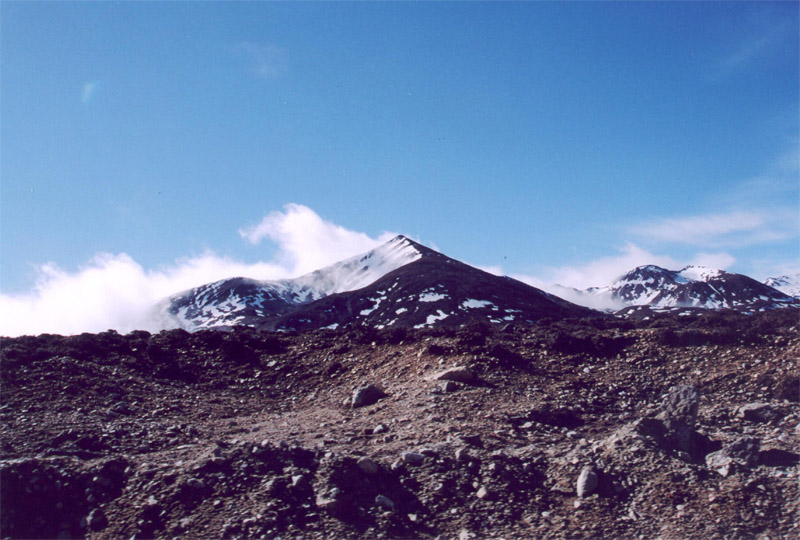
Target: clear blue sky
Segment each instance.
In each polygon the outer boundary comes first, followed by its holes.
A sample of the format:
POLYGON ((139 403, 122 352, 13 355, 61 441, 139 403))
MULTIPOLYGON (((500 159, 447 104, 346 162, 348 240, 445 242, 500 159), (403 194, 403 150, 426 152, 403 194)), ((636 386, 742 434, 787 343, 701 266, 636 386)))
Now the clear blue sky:
POLYGON ((648 259, 665 263, 705 262, 762 278, 798 267, 799 18, 797 2, 472 3, 4 2, 0 6, 0 107, 1 165, 0 294, 24 294, 32 289, 42 264, 52 262, 66 275, 82 271, 97 253, 125 254, 147 271, 207 253, 246 264, 273 260, 280 248, 269 242, 249 243, 238 232, 291 203, 307 207, 329 223, 376 238, 385 230, 407 234, 466 262, 536 279, 585 282, 604 277, 602 270, 648 259))

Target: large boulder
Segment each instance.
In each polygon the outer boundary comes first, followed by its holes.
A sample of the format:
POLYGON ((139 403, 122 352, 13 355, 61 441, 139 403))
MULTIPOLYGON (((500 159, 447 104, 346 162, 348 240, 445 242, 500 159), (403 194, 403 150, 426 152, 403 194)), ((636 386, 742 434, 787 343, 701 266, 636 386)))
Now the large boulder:
POLYGON ((576 485, 577 495, 581 498, 589 496, 594 492, 598 485, 598 476, 593 467, 589 466, 585 466, 582 470, 577 480, 576 485))
POLYGON ((655 417, 662 422, 665 428, 665 434, 664 443, 667 449, 674 449, 694 455, 696 445, 696 436, 694 428, 697 418, 699 402, 699 392, 691 385, 682 385, 670 389, 661 407, 661 412, 655 417))
POLYGON ((353 408, 363 407, 374 404, 379 400, 387 396, 387 395, 382 389, 377 386, 372 384, 368 384, 355 389, 351 399, 351 404, 353 408))
POLYGON ((718 451, 708 454, 705 459, 707 465, 710 469, 714 470, 723 476, 728 476, 735 467, 746 468, 757 466, 759 461, 759 456, 760 440, 754 437, 743 436, 738 438, 718 451))

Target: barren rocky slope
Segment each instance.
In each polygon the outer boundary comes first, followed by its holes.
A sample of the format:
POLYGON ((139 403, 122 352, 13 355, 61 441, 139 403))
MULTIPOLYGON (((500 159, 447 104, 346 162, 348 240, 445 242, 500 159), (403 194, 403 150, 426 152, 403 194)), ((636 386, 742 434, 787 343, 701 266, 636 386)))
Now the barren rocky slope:
POLYGON ((2 379, 0 485, 0 535, 4 538, 235 538, 797 538, 800 532, 798 458, 800 451, 800 322, 795 308, 749 316, 727 313, 657 316, 644 322, 598 319, 542 322, 538 325, 472 325, 464 328, 327 331, 275 334, 241 328, 229 333, 208 331, 29 337, 1 341, 2 379))

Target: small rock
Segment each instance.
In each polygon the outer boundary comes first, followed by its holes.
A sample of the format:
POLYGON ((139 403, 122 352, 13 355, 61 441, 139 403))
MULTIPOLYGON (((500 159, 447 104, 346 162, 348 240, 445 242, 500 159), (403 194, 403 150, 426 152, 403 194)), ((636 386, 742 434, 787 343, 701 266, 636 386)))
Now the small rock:
POLYGON ((392 500, 385 496, 380 494, 375 497, 375 502, 378 507, 388 510, 394 510, 396 504, 392 500))
POLYGON ((744 420, 759 423, 767 423, 776 420, 780 417, 780 413, 774 409, 767 403, 750 403, 739 408, 738 412, 738 416, 744 420))
POLYGON ((483 447, 483 444, 480 435, 475 434, 473 435, 462 435, 460 438, 463 442, 472 446, 479 447, 483 447))
POLYGON ((134 412, 131 408, 126 402, 121 401, 114 404, 109 410, 112 413, 116 415, 122 415, 126 416, 134 414, 134 412))
POLYGON ((299 474, 297 475, 293 475, 291 478, 291 483, 292 487, 302 487, 307 481, 305 475, 299 474))
POLYGON ((455 457, 456 461, 467 461, 471 458, 470 457, 468 450, 465 448, 460 448, 455 451, 455 457))
POLYGON ((696 421, 699 403, 699 393, 692 385, 681 385, 670 389, 662 405, 662 411, 657 417, 666 422, 680 422, 692 428, 696 421))
POLYGON ((340 502, 336 499, 318 496, 315 503, 318 509, 327 511, 331 513, 335 513, 340 506, 340 502))
POLYGON ((341 495, 339 488, 334 487, 328 492, 327 496, 317 496, 316 501, 316 506, 320 509, 324 510, 332 514, 336 514, 345 509, 346 505, 341 495))
POLYGON ((447 381, 452 381, 467 384, 475 383, 477 379, 472 371, 468 368, 464 366, 457 366, 435 374, 433 378, 436 380, 447 381))
POLYGON ((104 529, 108 525, 108 521, 103 511, 99 508, 94 508, 89 514, 86 519, 86 523, 89 528, 94 531, 98 531, 104 529))
POLYGON ((450 393, 458 391, 460 388, 459 384, 451 380, 445 380, 441 387, 441 390, 446 393, 450 393))
POLYGON ((711 453, 706 456, 706 464, 710 469, 714 470, 723 476, 728 476, 733 466, 752 467, 758 465, 760 442, 758 438, 744 436, 737 439, 719 451, 711 453))
POLYGON ((402 458, 405 463, 411 465, 419 465, 423 463, 425 459, 425 455, 420 453, 412 452, 406 452, 402 454, 402 458))
POLYGON ((587 496, 594 492, 598 484, 598 476, 592 466, 585 466, 582 470, 577 480, 577 493, 578 497, 582 498, 587 496))
POLYGON ((387 430, 386 426, 382 424, 378 424, 375 428, 372 429, 372 433, 375 434, 381 434, 386 432, 387 430))
POLYGON ((201 479, 195 478, 191 478, 186 481, 187 486, 194 489, 201 490, 205 488, 205 484, 201 479))
POLYGON ((490 492, 483 486, 481 486, 476 493, 476 497, 482 500, 485 500, 490 498, 490 492))
POLYGON ((362 471, 367 474, 372 475, 377 474, 379 470, 378 464, 373 460, 367 457, 361 457, 357 462, 357 464, 362 471))
POLYGON ((352 407, 355 408, 371 405, 375 403, 387 395, 378 387, 372 384, 369 384, 358 388, 353 393, 351 403, 352 407))

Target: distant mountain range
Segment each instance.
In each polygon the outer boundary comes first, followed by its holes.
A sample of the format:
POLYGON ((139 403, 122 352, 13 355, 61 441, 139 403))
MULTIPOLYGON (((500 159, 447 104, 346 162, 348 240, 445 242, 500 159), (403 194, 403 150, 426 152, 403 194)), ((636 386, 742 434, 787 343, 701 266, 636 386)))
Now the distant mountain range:
MULTIPOLYGON (((573 303, 508 277, 499 277, 467 265, 421 245, 403 236, 398 236, 373 250, 294 279, 262 281, 238 277, 217 281, 175 295, 162 301, 158 307, 170 326, 193 330, 209 328, 224 329, 243 325, 269 330, 300 330, 326 328, 363 327, 384 328, 407 327, 420 328, 438 325, 459 326, 472 321, 533 323, 545 318, 554 319, 608 316, 603 313, 580 305, 615 305, 619 315, 633 315, 643 308, 660 311, 674 309, 731 309, 747 313, 800 305, 799 300, 768 284, 760 283, 746 276, 703 267, 687 267, 677 272, 651 265, 635 268, 606 287, 571 292, 573 303)), ((798 282, 783 276, 775 282, 782 287, 797 287, 798 282)))
POLYGON ((769 286, 774 288, 792 297, 800 299, 800 272, 792 274, 784 275, 778 277, 768 278, 764 283, 769 286))
MULTIPOLYGON (((798 300, 773 287, 744 275, 701 266, 689 266, 676 271, 653 265, 639 266, 618 278, 607 287, 591 288, 579 292, 588 297, 604 300, 606 305, 614 305, 621 309, 636 306, 642 306, 662 310, 684 308, 713 309, 730 309, 746 313, 780 308, 800 304, 798 300)), ((630 309, 623 312, 630 313, 630 309)))

